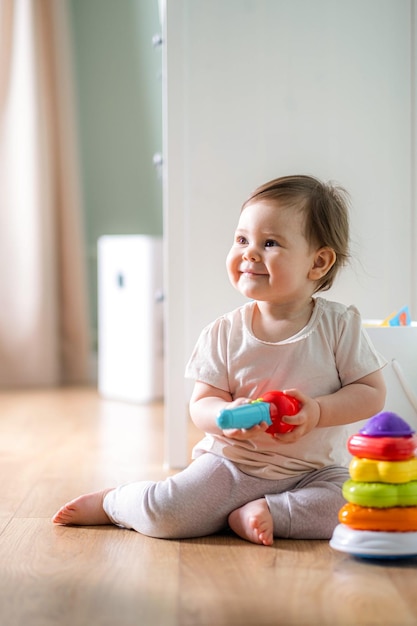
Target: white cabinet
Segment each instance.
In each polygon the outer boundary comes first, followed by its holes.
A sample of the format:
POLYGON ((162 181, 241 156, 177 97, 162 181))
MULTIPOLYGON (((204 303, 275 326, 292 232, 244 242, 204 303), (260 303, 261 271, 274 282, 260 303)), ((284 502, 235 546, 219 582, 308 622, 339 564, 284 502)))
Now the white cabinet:
POLYGON ((383 372, 387 388, 387 396, 385 409, 398 414, 417 430, 417 323, 414 322, 411 326, 404 326, 382 327, 374 326, 366 329, 375 347, 386 359, 388 363, 383 372))
POLYGON ((137 235, 128 236, 105 236, 100 238, 98 244, 98 281, 99 341, 98 384, 99 392, 107 398, 137 402, 147 402, 163 398, 163 373, 164 367, 163 356, 162 247, 162 238, 137 235))
POLYGON ((166 372, 167 462, 176 467, 186 463, 186 414, 187 392, 183 379, 184 365, 203 326, 242 301, 228 283, 224 264, 242 203, 255 186, 283 174, 304 173, 340 182, 352 195, 352 263, 327 297, 358 305, 365 318, 382 318, 407 303, 417 315, 414 197, 415 191, 415 66, 412 42, 415 35, 414 0, 219 0, 170 0, 164 4, 164 232, 166 238, 167 354, 166 372))

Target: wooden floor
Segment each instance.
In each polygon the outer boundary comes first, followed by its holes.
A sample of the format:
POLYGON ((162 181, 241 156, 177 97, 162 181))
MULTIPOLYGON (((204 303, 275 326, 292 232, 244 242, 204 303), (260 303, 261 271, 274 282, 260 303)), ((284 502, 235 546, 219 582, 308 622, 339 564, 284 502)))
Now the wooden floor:
MULTIPOLYGON (((276 540, 272 548, 253 545, 231 535, 179 541, 157 540, 111 526, 83 528, 54 526, 49 519, 62 503, 82 493, 132 480, 164 477, 163 462, 163 420, 161 405, 144 407, 101 400, 93 389, 0 393, 0 624, 6 626, 102 626, 183 626, 344 625, 348 626, 367 625, 405 626, 417 624, 417 560, 387 562, 361 561, 333 551, 326 541, 298 541, 276 540)), ((198 434, 190 429, 190 447, 198 434)))

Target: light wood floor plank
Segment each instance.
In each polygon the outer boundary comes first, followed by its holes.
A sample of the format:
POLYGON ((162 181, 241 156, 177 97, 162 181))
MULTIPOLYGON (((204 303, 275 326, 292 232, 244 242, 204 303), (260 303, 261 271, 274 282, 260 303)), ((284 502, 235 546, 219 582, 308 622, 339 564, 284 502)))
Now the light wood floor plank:
MULTIPOLYGON (((50 518, 60 505, 81 493, 137 479, 163 479, 168 473, 163 467, 163 409, 161 405, 139 406, 102 400, 92 389, 65 389, 59 390, 0 394, 0 624, 7 626, 171 626, 409 626, 417 624, 417 559, 390 562, 364 561, 333 551, 327 541, 298 541, 276 540, 272 548, 249 544, 231 534, 181 541, 157 540, 115 527, 72 528, 52 525, 50 518)), ((190 448, 200 435, 190 426, 190 448)))
POLYGON ((270 625, 274 624, 315 626, 324 625, 353 626, 357 624, 391 625, 410 625, 416 623, 417 602, 412 590, 417 582, 415 561, 392 564, 368 563, 335 554, 325 541, 275 541, 273 549, 241 543, 238 539, 227 537, 214 537, 182 542, 180 555, 182 587, 181 624, 194 625, 238 626, 244 624, 270 625), (410 576, 410 585, 404 581, 410 576), (400 589, 405 583, 408 590, 400 589))
POLYGON ((69 624, 103 626, 150 624, 176 625, 176 607, 178 595, 178 542, 160 542, 129 531, 109 527, 101 528, 77 528, 51 527, 50 521, 18 519, 12 522, 3 534, 0 549, 0 561, 2 568, 0 591, 1 624, 69 624))

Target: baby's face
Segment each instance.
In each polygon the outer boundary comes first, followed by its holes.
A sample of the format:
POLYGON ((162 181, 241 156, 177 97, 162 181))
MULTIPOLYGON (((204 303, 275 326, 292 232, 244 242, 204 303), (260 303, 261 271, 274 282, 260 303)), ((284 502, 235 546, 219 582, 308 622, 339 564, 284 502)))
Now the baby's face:
POLYGON ((281 206, 275 202, 264 200, 247 205, 240 216, 233 243, 226 262, 229 278, 233 286, 243 295, 251 299, 282 303, 305 297, 312 293, 312 282, 309 276, 315 261, 315 252, 308 243, 303 233, 303 216, 301 211, 281 206))

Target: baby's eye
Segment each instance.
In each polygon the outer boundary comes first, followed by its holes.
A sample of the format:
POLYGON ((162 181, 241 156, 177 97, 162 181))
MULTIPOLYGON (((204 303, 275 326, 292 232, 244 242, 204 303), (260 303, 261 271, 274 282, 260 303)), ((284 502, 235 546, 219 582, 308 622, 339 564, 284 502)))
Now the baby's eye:
POLYGON ((236 243, 242 245, 246 245, 248 243, 246 237, 242 236, 243 235, 239 235, 237 236, 236 237, 236 243))
POLYGON ((265 241, 265 246, 266 248, 270 247, 279 246, 279 244, 276 240, 270 239, 269 239, 265 241))

